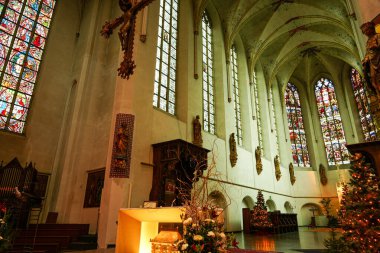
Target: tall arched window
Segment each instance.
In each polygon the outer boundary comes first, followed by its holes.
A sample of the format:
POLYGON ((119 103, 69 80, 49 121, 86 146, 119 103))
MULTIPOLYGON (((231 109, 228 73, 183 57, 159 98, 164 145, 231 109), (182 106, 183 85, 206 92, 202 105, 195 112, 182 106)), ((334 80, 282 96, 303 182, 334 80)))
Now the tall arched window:
POLYGON ((160 0, 159 22, 156 61, 155 76, 153 102, 153 106, 154 106, 173 115, 175 114, 175 101, 176 79, 177 34, 178 20, 178 0, 160 0))
POLYGON ((202 18, 202 56, 203 90, 203 124, 204 130, 212 134, 215 134, 215 109, 214 94, 213 71, 213 56, 212 33, 212 29, 211 25, 210 20, 206 12, 204 12, 202 18))
POLYGON ((276 149, 276 153, 279 154, 279 146, 277 130, 277 124, 275 110, 273 96, 273 90, 271 86, 269 96, 269 98, 271 105, 271 110, 273 118, 273 120, 271 128, 273 134, 275 138, 276 149))
POLYGON ((230 55, 231 69, 232 75, 233 95, 234 106, 235 116, 235 124, 237 140, 238 144, 241 145, 243 144, 242 134, 241 117, 240 104, 239 89, 238 72, 237 57, 236 48, 234 45, 231 49, 230 55))
POLYGON ((254 97, 255 101, 256 117, 257 126, 258 140, 259 145, 261 150, 261 154, 263 154, 263 140, 262 133, 261 118, 260 109, 258 92, 258 88, 256 74, 257 73, 253 72, 253 79, 254 97))
POLYGON ((362 78, 359 73, 356 69, 352 68, 351 73, 351 81, 353 89, 356 104, 358 109, 362 130, 366 141, 372 141, 377 139, 376 128, 374 122, 370 113, 369 100, 368 93, 366 87, 362 78))
POLYGON ((299 94, 296 86, 288 82, 285 92, 285 101, 287 116, 288 125, 290 136, 291 146, 293 159, 293 163, 299 166, 306 167, 310 167, 310 163, 304 126, 301 107, 300 103, 299 94))
POLYGON ((349 155, 346 146, 346 141, 341 118, 339 110, 334 87, 333 82, 325 78, 321 78, 317 83, 315 87, 315 93, 316 97, 319 116, 326 152, 328 163, 330 165, 340 164, 344 164, 349 163, 349 155))
POLYGON ((0 0, 0 15, 1 19, 0 30, 0 78, 1 82, 0 91, 0 129, 16 133, 23 133, 32 96, 48 33, 55 3, 55 0, 10 0, 8 1, 0 0))

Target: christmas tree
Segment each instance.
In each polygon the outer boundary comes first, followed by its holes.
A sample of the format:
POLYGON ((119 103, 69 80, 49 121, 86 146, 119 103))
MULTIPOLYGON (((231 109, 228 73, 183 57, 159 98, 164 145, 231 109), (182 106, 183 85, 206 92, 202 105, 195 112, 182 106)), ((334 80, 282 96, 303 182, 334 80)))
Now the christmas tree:
POLYGON ((341 201, 341 207, 339 213, 339 219, 343 232, 341 239, 341 244, 343 241, 344 247, 343 252, 352 252, 375 253, 379 252, 380 246, 380 218, 379 177, 376 176, 373 169, 370 164, 366 163, 365 158, 362 154, 356 153, 352 158, 351 175, 351 179, 349 183, 350 187, 345 186, 343 190, 343 197, 341 201))
POLYGON ((264 198, 261 190, 259 190, 257 197, 257 201, 251 213, 251 227, 252 225, 255 230, 265 230, 273 226, 272 222, 270 220, 266 207, 264 203, 264 198))

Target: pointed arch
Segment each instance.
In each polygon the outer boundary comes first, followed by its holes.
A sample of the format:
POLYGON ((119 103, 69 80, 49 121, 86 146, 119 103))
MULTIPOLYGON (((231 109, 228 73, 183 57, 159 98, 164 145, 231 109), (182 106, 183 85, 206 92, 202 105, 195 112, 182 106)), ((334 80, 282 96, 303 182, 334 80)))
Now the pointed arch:
POLYGON ((202 71, 203 93, 203 124, 204 130, 212 134, 215 134, 215 102, 214 93, 213 64, 213 49, 212 30, 212 26, 211 21, 206 11, 202 15, 202 71))
POLYGON ((175 114, 175 106, 176 76, 177 52, 178 15, 178 1, 160 0, 159 24, 157 44, 156 63, 154 87, 153 104, 156 107, 173 115, 175 114))
POLYGON ((315 93, 322 134, 325 146, 326 154, 329 165, 345 164, 349 164, 349 155, 348 151, 346 147, 346 140, 341 117, 338 105, 334 86, 331 80, 326 78, 322 78, 318 80, 315 86, 315 93))
POLYGON ((48 34, 56 0, 36 1, 24 1, 1 1, 0 6, 0 16, 2 20, 0 34, 0 79, 1 83, 0 90, 0 129, 6 131, 20 134, 24 133, 25 125, 31 102, 39 68, 41 63, 42 57, 48 34))
POLYGON ((241 118, 240 100, 239 91, 238 69, 237 53, 235 45, 233 45, 230 51, 231 73, 232 84, 233 88, 233 92, 232 97, 234 102, 235 122, 236 135, 238 144, 241 145, 243 144, 243 136, 241 118))
POLYGON ((364 138, 367 141, 373 141, 377 139, 377 134, 376 127, 374 121, 370 112, 369 99, 368 91, 364 81, 360 74, 356 69, 352 68, 350 73, 350 77, 354 95, 355 100, 358 110, 360 120, 360 124, 363 132, 364 138))
POLYGON ((307 142, 302 113, 299 94, 298 90, 296 86, 289 82, 286 87, 284 96, 287 115, 287 119, 290 137, 292 153, 293 163, 298 166, 306 167, 310 167, 310 162, 308 149, 307 142))

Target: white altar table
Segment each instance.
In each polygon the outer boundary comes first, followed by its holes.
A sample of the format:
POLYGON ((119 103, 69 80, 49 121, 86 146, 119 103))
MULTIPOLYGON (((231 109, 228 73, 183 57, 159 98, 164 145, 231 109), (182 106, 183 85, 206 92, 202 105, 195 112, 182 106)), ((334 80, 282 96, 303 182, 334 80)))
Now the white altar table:
POLYGON ((119 210, 117 235, 116 242, 116 253, 147 253, 151 252, 151 248, 150 239, 153 239, 158 233, 158 224, 163 222, 174 223, 181 223, 180 214, 181 216, 182 211, 181 207, 162 207, 158 208, 128 208, 119 210))

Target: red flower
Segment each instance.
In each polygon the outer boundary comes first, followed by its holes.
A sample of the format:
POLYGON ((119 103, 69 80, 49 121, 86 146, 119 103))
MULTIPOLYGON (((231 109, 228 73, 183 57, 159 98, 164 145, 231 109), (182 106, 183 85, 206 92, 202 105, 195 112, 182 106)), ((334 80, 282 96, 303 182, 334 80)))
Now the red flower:
POLYGON ((5 213, 7 209, 5 203, 0 202, 0 211, 4 213, 5 213))
POLYGON ((238 246, 239 242, 235 239, 233 239, 232 244, 232 245, 234 248, 238 248, 238 246))
POLYGON ((204 246, 204 244, 200 245, 193 244, 192 247, 192 249, 196 252, 201 252, 203 250, 204 246))

